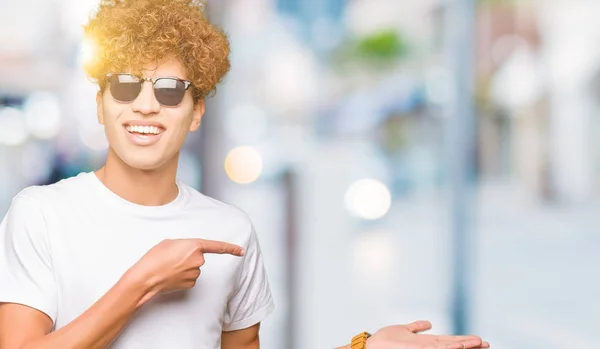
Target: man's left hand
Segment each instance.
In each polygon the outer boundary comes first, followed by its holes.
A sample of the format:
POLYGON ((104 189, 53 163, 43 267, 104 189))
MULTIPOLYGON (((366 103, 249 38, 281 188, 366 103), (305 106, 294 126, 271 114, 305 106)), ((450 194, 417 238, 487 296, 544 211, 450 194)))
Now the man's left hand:
POLYGON ((420 333, 432 329, 431 323, 427 321, 417 321, 406 325, 397 325, 384 327, 372 335, 367 341, 367 349, 468 349, 489 348, 490 345, 477 336, 456 336, 440 335, 422 334, 420 333))

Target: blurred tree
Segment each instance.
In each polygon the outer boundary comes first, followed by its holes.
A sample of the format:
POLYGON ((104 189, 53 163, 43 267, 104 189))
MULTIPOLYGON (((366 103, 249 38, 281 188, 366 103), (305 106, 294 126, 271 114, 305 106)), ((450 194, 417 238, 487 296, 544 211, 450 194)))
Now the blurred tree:
POLYGON ((396 65, 408 57, 410 51, 410 47, 406 38, 402 33, 395 29, 391 28, 386 28, 361 37, 348 38, 332 56, 335 64, 338 68, 350 67, 354 71, 358 68, 365 68, 369 70, 372 68, 388 70, 392 66, 396 65))
POLYGON ((356 43, 355 51, 358 57, 369 60, 384 61, 392 60, 393 61, 397 61, 405 55, 408 50, 407 45, 403 37, 395 30, 387 29, 359 39, 356 43))

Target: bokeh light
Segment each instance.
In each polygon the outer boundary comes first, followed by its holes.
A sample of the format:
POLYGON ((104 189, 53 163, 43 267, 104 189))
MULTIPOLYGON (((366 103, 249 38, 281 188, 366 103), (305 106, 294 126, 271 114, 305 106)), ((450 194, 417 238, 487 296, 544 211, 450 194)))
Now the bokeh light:
POLYGON ((263 169, 263 160, 261 154, 255 148, 248 146, 241 146, 231 150, 228 154, 225 160, 225 170, 229 178, 233 181, 240 184, 248 184, 257 180, 260 176, 263 169))
POLYGON ((13 107, 7 107, 1 108, 0 106, 0 143, 10 146, 17 146, 22 144, 27 140, 29 133, 22 111, 13 107))
POLYGON ((41 139, 51 139, 57 136, 61 128, 61 112, 58 98, 53 94, 45 92, 38 92, 30 95, 26 100, 23 107, 27 126, 32 135, 41 139))
POLYGON ((386 185, 379 181, 374 179, 363 179, 353 183, 349 188, 345 196, 346 208, 354 215, 362 219, 373 220, 383 217, 388 211, 391 205, 391 195, 389 190, 386 185))

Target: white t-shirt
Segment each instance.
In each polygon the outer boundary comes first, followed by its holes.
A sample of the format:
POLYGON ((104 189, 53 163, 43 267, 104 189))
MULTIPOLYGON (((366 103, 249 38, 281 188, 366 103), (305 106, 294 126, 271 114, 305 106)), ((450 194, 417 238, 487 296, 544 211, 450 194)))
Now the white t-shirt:
POLYGON ((185 184, 178 182, 179 194, 175 200, 163 206, 142 206, 126 201, 105 187, 92 171, 46 186, 32 186, 21 191, 13 200, 8 212, 0 224, 0 301, 23 304, 44 312, 53 320, 55 329, 60 329, 80 315, 109 290, 133 264, 137 262, 149 249, 165 239, 178 238, 198 238, 226 241, 246 248, 245 257, 227 255, 207 254, 201 275, 192 289, 156 296, 135 313, 128 325, 112 344, 111 348, 122 349, 144 348, 219 349, 222 332, 247 328, 262 321, 274 308, 260 247, 253 226, 246 214, 234 207, 203 195, 185 184))

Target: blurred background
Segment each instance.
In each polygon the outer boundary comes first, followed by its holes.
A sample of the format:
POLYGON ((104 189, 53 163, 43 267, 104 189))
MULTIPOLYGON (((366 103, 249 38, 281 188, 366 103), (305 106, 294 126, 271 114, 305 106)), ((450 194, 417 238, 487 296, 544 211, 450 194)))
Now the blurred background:
MULTIPOLYGON (((435 333, 476 333, 491 342, 494 348, 531 349, 596 348, 600 323, 600 284, 595 271, 600 262, 600 0, 208 0, 208 15, 229 34, 232 47, 232 70, 209 103, 200 133, 191 135, 181 155, 179 177, 206 194, 241 207, 252 217, 259 234, 278 309, 263 325, 262 342, 265 349, 329 348, 345 345, 356 332, 419 319, 432 320, 435 333)), ((92 0, 0 0, 0 213, 4 215, 13 196, 25 186, 50 183, 98 167, 103 163, 107 145, 102 128, 96 123, 95 86, 84 77, 80 66, 93 51, 82 38, 81 26, 98 2, 92 0)))

